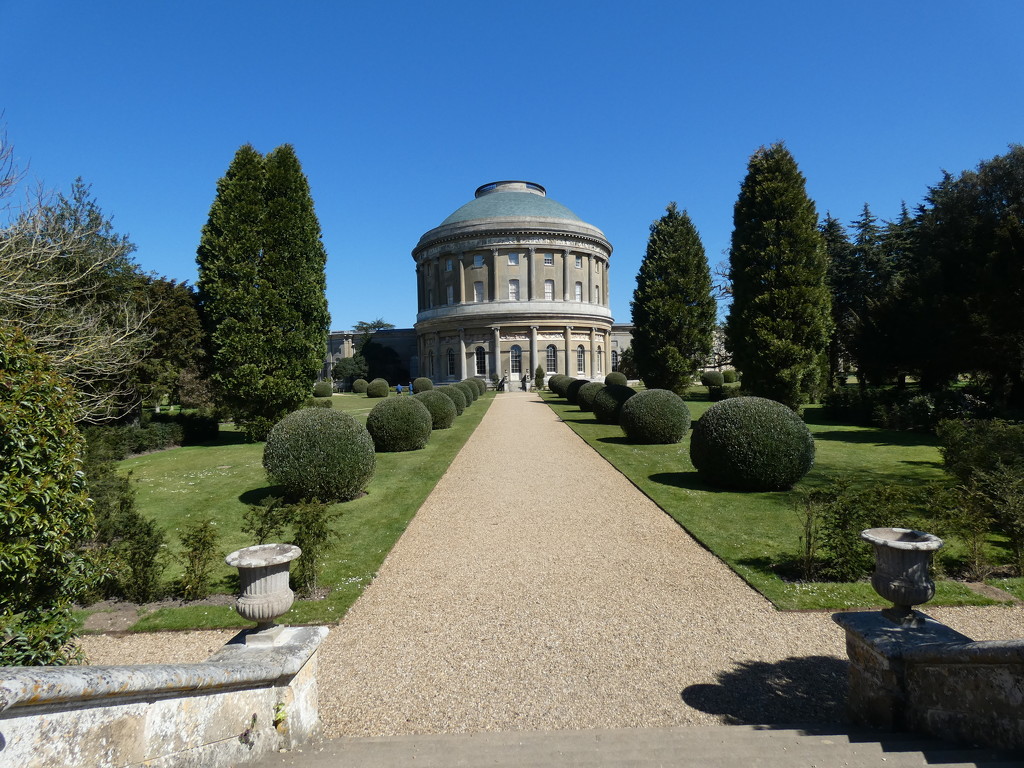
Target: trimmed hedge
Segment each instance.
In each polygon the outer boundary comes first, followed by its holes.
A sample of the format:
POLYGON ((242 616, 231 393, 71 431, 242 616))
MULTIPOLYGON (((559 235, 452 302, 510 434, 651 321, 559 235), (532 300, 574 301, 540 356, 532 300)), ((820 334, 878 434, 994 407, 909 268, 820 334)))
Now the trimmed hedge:
POLYGON ((567 401, 571 404, 578 404, 577 398, 580 390, 584 385, 590 383, 588 379, 574 379, 567 385, 565 396, 567 401))
POLYGON ((626 376, 620 372, 614 371, 607 374, 604 381, 604 385, 612 385, 612 384, 624 386, 628 386, 628 381, 626 376))
POLYGON ((414 397, 424 404, 430 413, 432 420, 432 430, 447 429, 451 427, 457 415, 455 404, 446 394, 435 390, 428 390, 415 394, 414 397))
POLYGON ((661 389, 653 389, 638 392, 622 405, 620 413, 620 425, 630 442, 641 444, 672 444, 680 442, 689 430, 691 417, 688 407, 681 397, 669 390, 661 389))
POLYGON ((724 383, 729 384, 738 382, 738 375, 736 370, 732 369, 726 369, 722 371, 724 383))
POLYGON ((467 380, 465 381, 459 382, 454 385, 462 391, 466 398, 466 407, 471 406, 479 396, 479 391, 476 386, 467 380))
POLYGON ((357 394, 365 394, 368 387, 368 383, 365 379, 357 378, 352 385, 352 391, 357 394))
POLYGON ((382 378, 376 378, 368 383, 366 390, 366 396, 370 398, 386 398, 389 394, 390 387, 387 381, 382 378))
POLYGON ((372 478, 375 468, 374 444, 366 428, 349 415, 337 410, 311 408, 296 411, 287 415, 272 428, 264 448, 263 465, 272 482, 282 485, 289 496, 296 499, 316 499, 326 503, 349 500, 359 495, 372 478))
POLYGON ((552 376, 548 383, 549 389, 561 397, 565 397, 568 384, 574 380, 573 379, 563 374, 557 374, 552 376))
POLYGON ((596 395, 606 385, 599 382, 589 382, 581 387, 577 393, 577 403, 581 411, 588 412, 593 411, 593 402, 596 395))
POLYGON ((331 397, 333 393, 333 388, 331 382, 325 381, 319 381, 314 384, 313 391, 313 397, 320 398, 331 397))
POLYGON ((462 389, 452 385, 444 385, 434 390, 441 393, 449 398, 452 402, 456 410, 456 416, 461 415, 467 406, 465 394, 462 389))
POLYGON ((412 383, 412 390, 414 394, 417 394, 434 389, 433 382, 428 377, 417 377, 412 383))
POLYGON ((691 435, 690 458, 702 480, 713 486, 735 490, 756 491, 787 490, 808 473, 814 463, 815 447, 810 431, 797 414, 781 403, 758 397, 739 397, 721 401, 710 407, 696 424, 691 435))
POLYGON ((636 394, 636 390, 624 385, 606 385, 596 393, 593 402, 593 410, 598 421, 608 424, 618 424, 622 405, 630 398, 636 394))
POLYGON ((414 397, 404 398, 389 398, 375 405, 367 416, 366 427, 372 439, 377 452, 401 452, 421 449, 428 443, 432 427, 431 413, 423 403, 414 397))
POLYGON ((714 387, 721 388, 725 382, 724 374, 719 371, 706 371, 701 373, 700 380, 702 385, 710 388, 714 387))
POLYGON ((475 386, 477 390, 478 396, 481 396, 487 392, 487 386, 483 379, 476 377, 472 377, 468 380, 475 386))

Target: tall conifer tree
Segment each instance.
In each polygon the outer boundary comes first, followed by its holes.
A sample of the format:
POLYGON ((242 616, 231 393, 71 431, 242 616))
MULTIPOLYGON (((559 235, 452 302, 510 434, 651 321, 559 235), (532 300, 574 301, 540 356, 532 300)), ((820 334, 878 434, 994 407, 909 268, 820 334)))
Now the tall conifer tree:
POLYGON ((793 408, 819 395, 827 375, 827 348, 832 326, 829 290, 826 281, 827 262, 814 205, 806 194, 804 178, 790 153, 782 143, 760 148, 751 158, 734 211, 734 227, 730 252, 730 277, 733 288, 733 299, 726 325, 727 343, 743 376, 744 388, 752 393, 780 401, 793 408))
POLYGON ((648 388, 662 388, 682 393, 711 354, 717 304, 712 295, 711 276, 704 249, 698 233, 686 211, 680 212, 674 202, 669 204, 665 215, 651 225, 646 254, 641 266, 631 306, 634 327, 632 345, 638 372, 648 388))
POLYGON ((199 296, 210 347, 211 379, 218 400, 232 415, 252 440, 264 439, 275 422, 307 398, 323 360, 328 326, 324 270, 326 258, 307 182, 292 148, 285 144, 264 158, 249 144, 240 148, 224 177, 220 180, 196 257, 199 264, 199 296))

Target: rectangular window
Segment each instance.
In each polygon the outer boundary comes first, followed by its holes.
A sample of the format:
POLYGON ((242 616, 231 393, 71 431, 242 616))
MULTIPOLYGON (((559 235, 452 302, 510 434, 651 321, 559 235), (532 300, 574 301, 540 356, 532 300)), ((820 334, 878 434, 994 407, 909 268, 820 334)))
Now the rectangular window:
POLYGON ((554 266, 554 253, 544 253, 544 266, 554 266))
POLYGON ((482 267, 484 260, 484 256, 481 254, 475 254, 473 258, 473 267, 482 267))
POLYGON ((583 298, 582 283, 577 281, 575 284, 575 300, 578 302, 582 302, 583 298))
POLYGON ((484 301, 484 284, 481 280, 477 282, 474 282, 474 301, 479 303, 484 301))
POLYGON ((450 305, 454 304, 454 287, 450 285, 446 287, 447 295, 447 304, 450 305))
POLYGON ((575 260, 575 267, 581 269, 583 266, 583 257, 580 255, 576 255, 575 260))
POLYGON ((450 258, 446 260, 446 262, 445 271, 449 272, 453 271, 453 259, 450 258))
POLYGON ((518 279, 511 279, 508 284, 509 300, 514 301, 519 301, 520 295, 520 284, 518 279))
POLYGON ((544 296, 545 300, 553 300, 554 296, 554 280, 550 279, 544 281, 544 296))
POLYGON ((508 253, 508 264, 512 266, 519 266, 519 253, 508 253))

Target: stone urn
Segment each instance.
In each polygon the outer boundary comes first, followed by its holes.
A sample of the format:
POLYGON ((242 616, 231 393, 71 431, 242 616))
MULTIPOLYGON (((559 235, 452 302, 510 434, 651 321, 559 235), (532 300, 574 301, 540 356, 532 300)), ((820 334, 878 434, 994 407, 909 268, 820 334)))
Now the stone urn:
POLYGON ((302 554, 300 548, 287 544, 264 544, 237 550, 226 557, 227 564, 238 569, 241 590, 236 605, 237 612, 244 618, 257 623, 256 631, 261 632, 272 629, 276 618, 287 612, 293 603, 294 595, 289 586, 289 562, 302 554))
POLYGON ((876 565, 871 582, 876 592, 885 599, 892 602, 893 606, 882 611, 886 618, 902 626, 918 627, 923 619, 913 610, 913 606, 925 603, 935 595, 935 586, 928 573, 933 553, 943 546, 943 541, 933 534, 902 528, 874 528, 863 531, 860 536, 874 546, 876 565))

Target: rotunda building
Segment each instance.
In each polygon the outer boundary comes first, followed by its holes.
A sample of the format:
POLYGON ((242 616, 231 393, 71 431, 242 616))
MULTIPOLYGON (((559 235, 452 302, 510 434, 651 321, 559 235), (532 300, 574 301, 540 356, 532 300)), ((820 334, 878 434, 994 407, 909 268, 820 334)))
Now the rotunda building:
POLYGON ((415 327, 419 373, 437 382, 457 381, 476 376, 491 381, 505 380, 516 389, 524 376, 531 379, 539 364, 548 376, 560 373, 580 378, 599 379, 609 370, 612 321, 608 298, 611 245, 600 229, 583 221, 565 206, 548 197, 543 186, 527 181, 498 181, 477 188, 474 198, 422 236, 412 253, 417 271, 418 314, 415 327))

